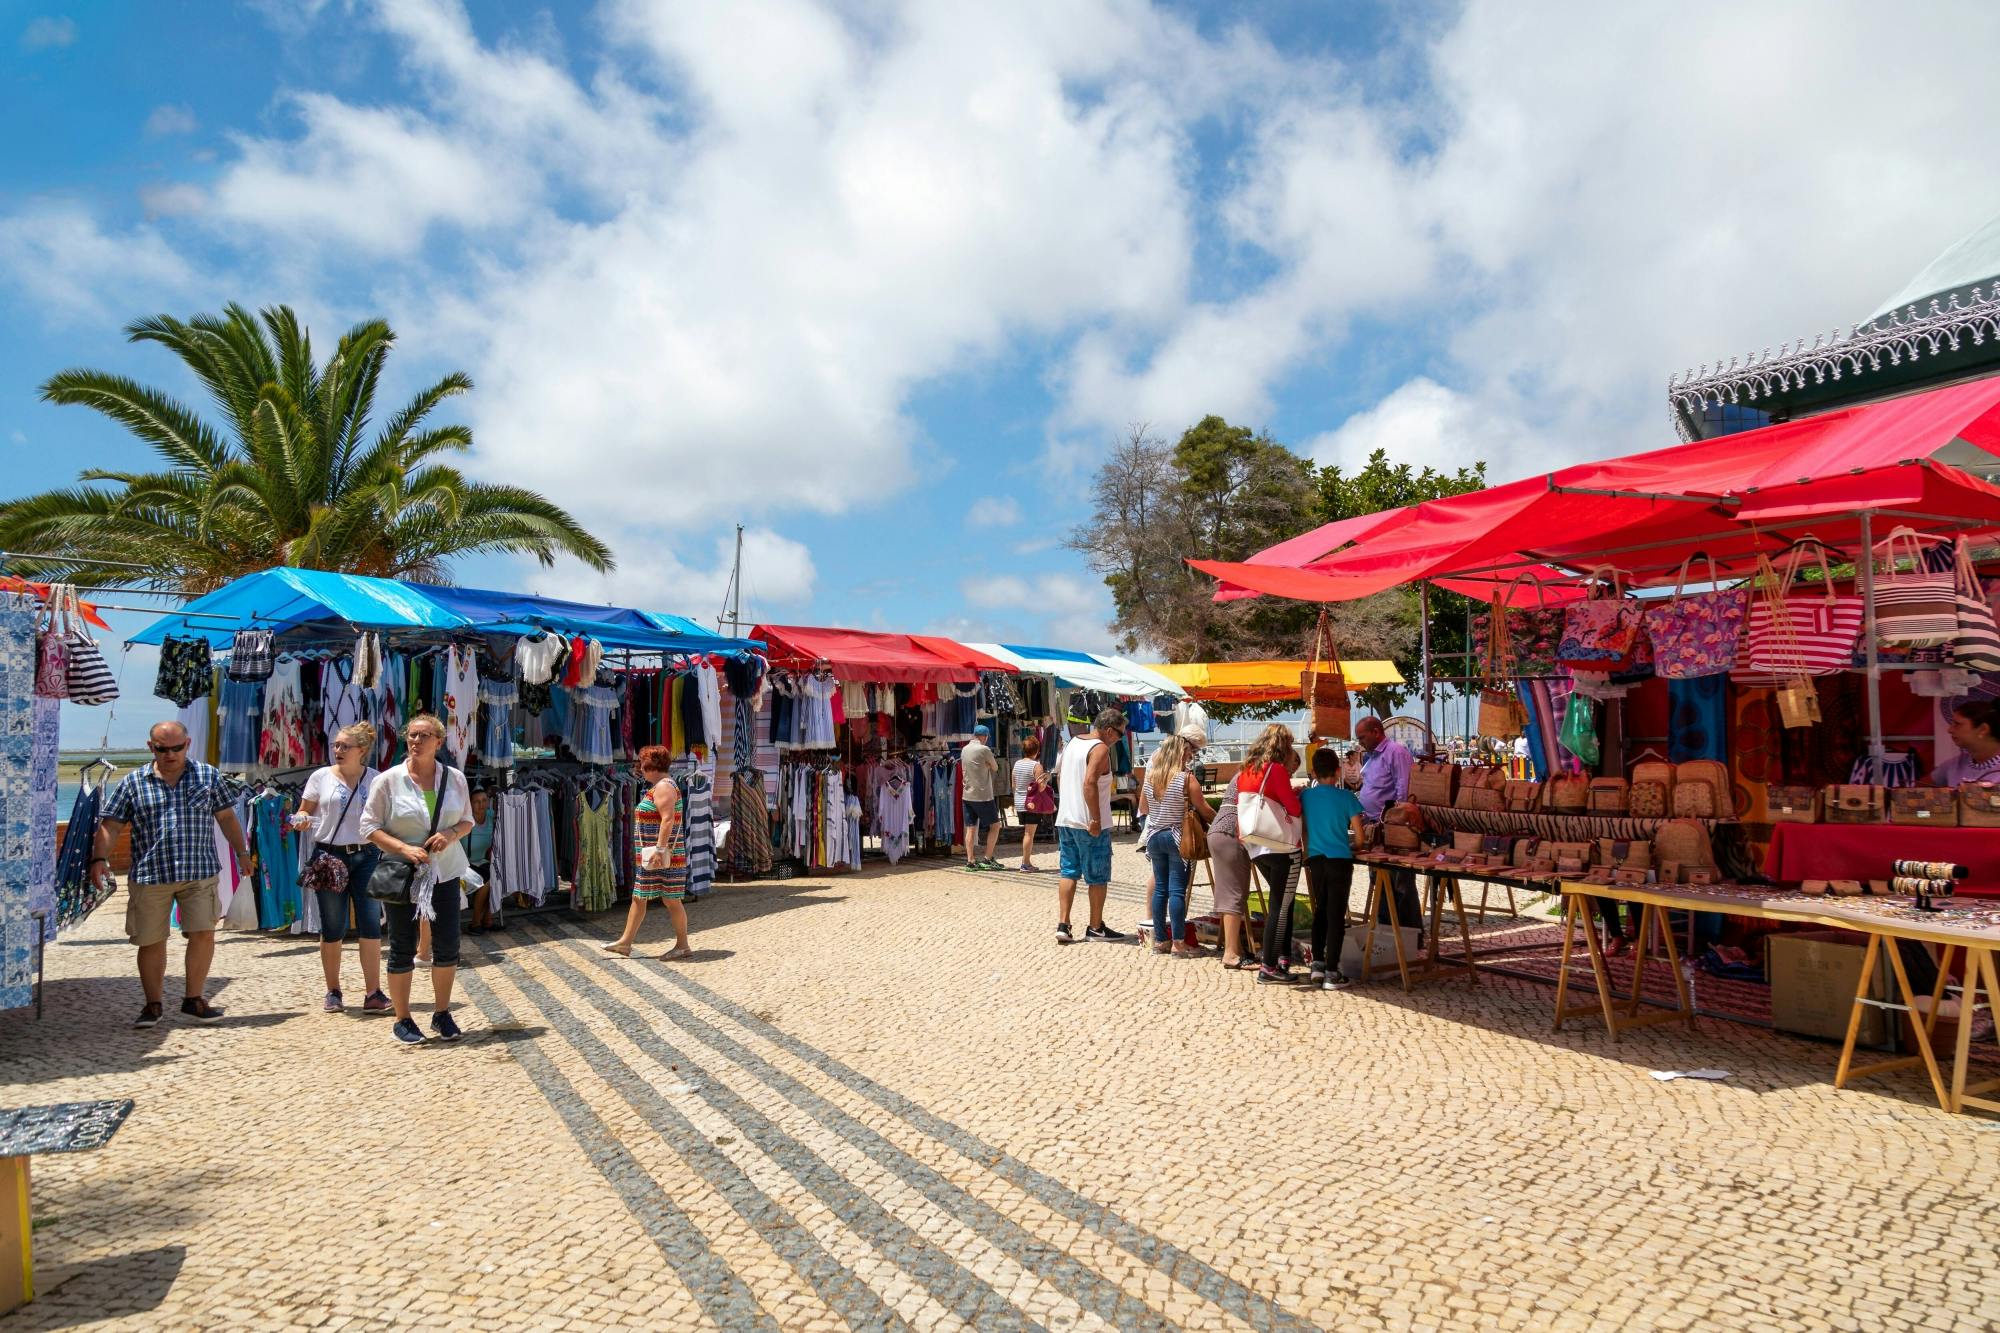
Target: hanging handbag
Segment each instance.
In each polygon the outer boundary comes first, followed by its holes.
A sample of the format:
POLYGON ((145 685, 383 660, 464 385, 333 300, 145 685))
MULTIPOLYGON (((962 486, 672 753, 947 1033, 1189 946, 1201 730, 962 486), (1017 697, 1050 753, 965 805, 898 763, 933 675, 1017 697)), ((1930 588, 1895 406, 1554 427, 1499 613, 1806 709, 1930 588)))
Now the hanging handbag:
MULTIPOLYGON (((1524 734, 1528 719, 1527 711, 1519 696, 1511 653, 1506 635, 1489 636, 1485 649, 1483 675, 1487 684, 1480 692, 1477 729, 1480 735, 1496 739, 1510 739, 1524 734)), ((1494 615, 1503 614, 1497 596, 1494 602, 1494 615)))
POLYGON ((108 666, 97 643, 87 632, 75 588, 71 585, 62 585, 66 598, 67 622, 66 645, 66 678, 67 696, 71 701, 87 705, 100 705, 116 702, 120 693, 116 677, 108 666))
POLYGON ((1516 576, 1503 590, 1494 592, 1490 612, 1474 621, 1474 650, 1482 658, 1493 651, 1496 637, 1503 637, 1513 675, 1522 678, 1556 677, 1561 674, 1556 655, 1564 632, 1564 610, 1546 606, 1544 586, 1534 574, 1524 573, 1516 576), (1533 585, 1538 596, 1535 607, 1513 606, 1514 591, 1525 582, 1533 585))
POLYGON ((1923 648, 1952 644, 1959 632, 1959 580, 1955 571, 1933 572, 1926 569, 1922 544, 1914 530, 1905 526, 1896 528, 1876 548, 1881 554, 1874 590, 1877 641, 1881 645, 1923 648), (1912 563, 1909 573, 1899 572, 1897 548, 1899 538, 1912 563))
POLYGON ((1608 565, 1596 567, 1589 576, 1587 600, 1571 604, 1564 612, 1564 628, 1557 654, 1558 665, 1574 670, 1609 673, 1626 671, 1636 664, 1643 627, 1642 608, 1626 598, 1616 568, 1608 565))
POLYGON ((230 679, 238 681, 259 681, 269 679, 274 671, 273 632, 264 630, 241 630, 234 635, 227 674, 230 679))
MULTIPOLYGON (((345 859, 323 849, 316 849, 315 853, 299 876, 300 888, 316 892, 336 893, 348 888, 348 869, 345 859)), ((333 825, 336 836, 345 822, 348 813, 359 794, 362 784, 359 780, 350 790, 349 795, 333 825)))
POLYGON ((1024 808, 1027 812, 1038 814, 1054 814, 1058 807, 1056 795, 1046 778, 1031 782, 1025 795, 1024 808))
POLYGON ((1276 771, 1285 781, 1283 767, 1272 765, 1266 767, 1258 789, 1246 792, 1238 790, 1238 837, 1241 842, 1270 850, 1287 853, 1296 852, 1300 845, 1297 819, 1284 807, 1261 790, 1276 771))
POLYGON ((1863 626, 1863 606, 1859 597, 1837 595, 1825 549, 1816 539, 1805 538, 1796 543, 1781 572, 1765 557, 1758 558, 1757 594, 1749 609, 1737 666, 1729 673, 1737 684, 1777 687, 1803 676, 1815 676, 1850 669, 1863 626), (1823 592, 1795 594, 1796 579, 1809 550, 1818 552, 1823 592))
POLYGON ((62 584, 49 586, 45 603, 45 613, 38 627, 36 646, 36 668, 33 687, 35 697, 62 699, 68 698, 68 658, 67 613, 62 584))
POLYGON ((1689 556, 1680 569, 1671 601, 1646 609, 1644 625, 1654 653, 1656 675, 1668 679, 1694 679, 1728 672, 1736 663, 1749 601, 1749 590, 1742 588, 1722 589, 1691 595, 1684 592, 1690 568, 1696 560, 1708 560, 1710 584, 1720 582, 1714 559, 1701 551, 1689 556))
POLYGON ((1348 739, 1352 736, 1350 698, 1341 667, 1328 613, 1322 608, 1314 631, 1306 669, 1301 674, 1302 699, 1310 713, 1312 736, 1328 739, 1348 739))
MULTIPOLYGON (((398 855, 384 854, 378 861, 367 886, 368 896, 378 901, 405 904, 412 903, 411 885, 419 869, 417 864, 398 855)), ((445 766, 440 763, 438 769, 436 804, 432 808, 429 829, 425 836, 425 843, 436 833, 446 794, 445 766)))
POLYGON ((1982 673, 2000 673, 2000 629, 1971 559, 1969 543, 1962 535, 1957 541, 1954 556, 1956 586, 1955 601, 1958 632, 1952 646, 1952 660, 1959 667, 1982 673))
POLYGON ((1597 734, 1594 703, 1582 694, 1572 693, 1567 702, 1559 737, 1564 748, 1588 765, 1595 765, 1600 759, 1601 751, 1597 734))

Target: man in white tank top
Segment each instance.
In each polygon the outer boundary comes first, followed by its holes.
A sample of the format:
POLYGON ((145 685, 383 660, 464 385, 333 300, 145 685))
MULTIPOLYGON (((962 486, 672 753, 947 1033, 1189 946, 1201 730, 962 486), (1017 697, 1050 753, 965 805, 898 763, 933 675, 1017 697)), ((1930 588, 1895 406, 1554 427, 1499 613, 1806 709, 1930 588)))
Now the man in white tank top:
POLYGON ((1069 920, 1078 881, 1089 886, 1090 921, 1085 938, 1092 941, 1117 942, 1128 938, 1104 924, 1103 917, 1111 866, 1111 748, 1125 732, 1126 720, 1120 709, 1106 708, 1096 717, 1093 732, 1069 740, 1058 765, 1058 806, 1056 824, 1060 859, 1058 944, 1074 941, 1069 920))

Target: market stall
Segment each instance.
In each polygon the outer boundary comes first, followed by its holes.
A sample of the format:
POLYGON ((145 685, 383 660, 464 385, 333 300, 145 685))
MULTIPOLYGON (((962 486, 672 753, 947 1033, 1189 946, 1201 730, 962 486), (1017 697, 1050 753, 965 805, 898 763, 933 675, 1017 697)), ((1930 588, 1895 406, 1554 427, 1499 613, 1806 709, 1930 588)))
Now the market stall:
POLYGON ((298 873, 313 851, 286 823, 308 774, 328 760, 331 736, 345 726, 365 721, 377 733, 376 768, 398 761, 405 719, 429 711, 443 720, 450 760, 492 796, 493 850, 485 885, 491 912, 559 907, 592 912, 612 908, 630 889, 631 813, 638 794, 632 760, 646 744, 668 745, 688 800, 690 892, 698 896, 715 877, 715 821, 709 792, 718 754, 727 743, 718 689, 724 663, 754 661, 757 644, 663 624, 639 610, 526 595, 278 567, 238 579, 158 620, 131 639, 162 650, 156 693, 176 706, 197 754, 246 783, 239 815, 262 851, 253 884, 260 926, 317 930, 315 896, 299 892, 298 873))
MULTIPOLYGON (((1306 661, 1257 660, 1253 661, 1173 664, 1150 664, 1149 669, 1175 683, 1190 697, 1207 703, 1245 704, 1299 700, 1302 680, 1313 664, 1306 661)), ((1339 666, 1349 690, 1406 684, 1404 677, 1393 661, 1344 658, 1339 666)))
MULTIPOLYGON (((1453 674, 1479 696, 1482 733, 1526 740, 1539 780, 1434 759, 1416 766, 1408 802, 1390 809, 1372 835, 1389 851, 1450 874, 1521 874, 1592 885, 1614 950, 1656 931, 1665 914, 1625 923, 1613 901, 1624 891, 1725 890, 1769 877, 1890 904, 1895 861, 1939 859, 1972 869, 1956 887, 1979 890, 2000 873, 2000 793, 1982 781, 1947 790, 1920 785, 1954 750, 1942 726, 1964 702, 2000 698, 1993 533, 2000 532, 2000 489, 1979 475, 2000 452, 2000 380, 1981 380, 1612 461, 1577 465, 1482 491, 1334 524, 1237 563, 1190 561, 1220 579, 1219 598, 1266 595, 1325 602, 1360 598, 1412 581, 1477 597, 1473 661, 1453 674)), ((1732 982, 1765 978, 1758 924, 1715 910, 1692 917, 1693 965, 1732 982)))
POLYGON ((777 793, 778 853, 809 870, 852 870, 872 845, 893 864, 914 853, 938 852, 953 846, 963 834, 958 752, 970 738, 984 705, 1006 693, 1013 665, 955 641, 936 637, 818 627, 758 625, 752 634, 767 644, 771 669, 769 714, 759 716, 778 752, 777 793))

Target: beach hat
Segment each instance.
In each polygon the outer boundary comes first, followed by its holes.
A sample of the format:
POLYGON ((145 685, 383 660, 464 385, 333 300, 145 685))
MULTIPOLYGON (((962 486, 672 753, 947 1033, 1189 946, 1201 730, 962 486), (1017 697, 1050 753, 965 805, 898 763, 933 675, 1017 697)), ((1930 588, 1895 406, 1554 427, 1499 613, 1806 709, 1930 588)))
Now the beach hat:
POLYGON ((1200 725, 1193 723, 1188 723, 1181 728, 1177 734, 1180 738, 1197 746, 1206 746, 1206 732, 1200 725))

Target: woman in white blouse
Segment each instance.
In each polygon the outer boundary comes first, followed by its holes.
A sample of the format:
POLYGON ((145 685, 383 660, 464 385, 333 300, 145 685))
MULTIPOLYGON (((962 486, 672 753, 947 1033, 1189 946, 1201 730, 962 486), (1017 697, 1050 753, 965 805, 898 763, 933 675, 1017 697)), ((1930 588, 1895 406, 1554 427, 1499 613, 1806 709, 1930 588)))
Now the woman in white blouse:
POLYGON ((364 721, 340 729, 332 742, 333 763, 314 772, 306 783, 293 828, 313 830, 317 853, 327 853, 345 865, 346 879, 343 889, 315 891, 320 924, 320 954, 326 989, 323 1011, 336 1014, 345 1010, 339 977, 342 947, 352 915, 365 987, 364 1012, 384 1012, 391 1008, 390 998, 381 991, 382 916, 379 903, 367 895, 366 885, 381 853, 361 831, 369 791, 380 774, 366 763, 376 740, 375 729, 364 721))
POLYGON ((431 918, 433 962, 431 973, 435 1005, 430 1031, 443 1041, 455 1041, 463 1034, 448 1012, 460 945, 461 878, 469 864, 461 841, 471 832, 470 797, 463 773, 438 761, 444 734, 443 722, 429 713, 413 716, 404 731, 409 756, 404 763, 384 771, 373 785, 366 804, 361 831, 386 856, 399 857, 416 865, 411 903, 383 902, 389 933, 388 987, 397 1018, 393 1036, 406 1045, 421 1044, 426 1038, 411 1016, 410 1001, 420 914, 431 918))

